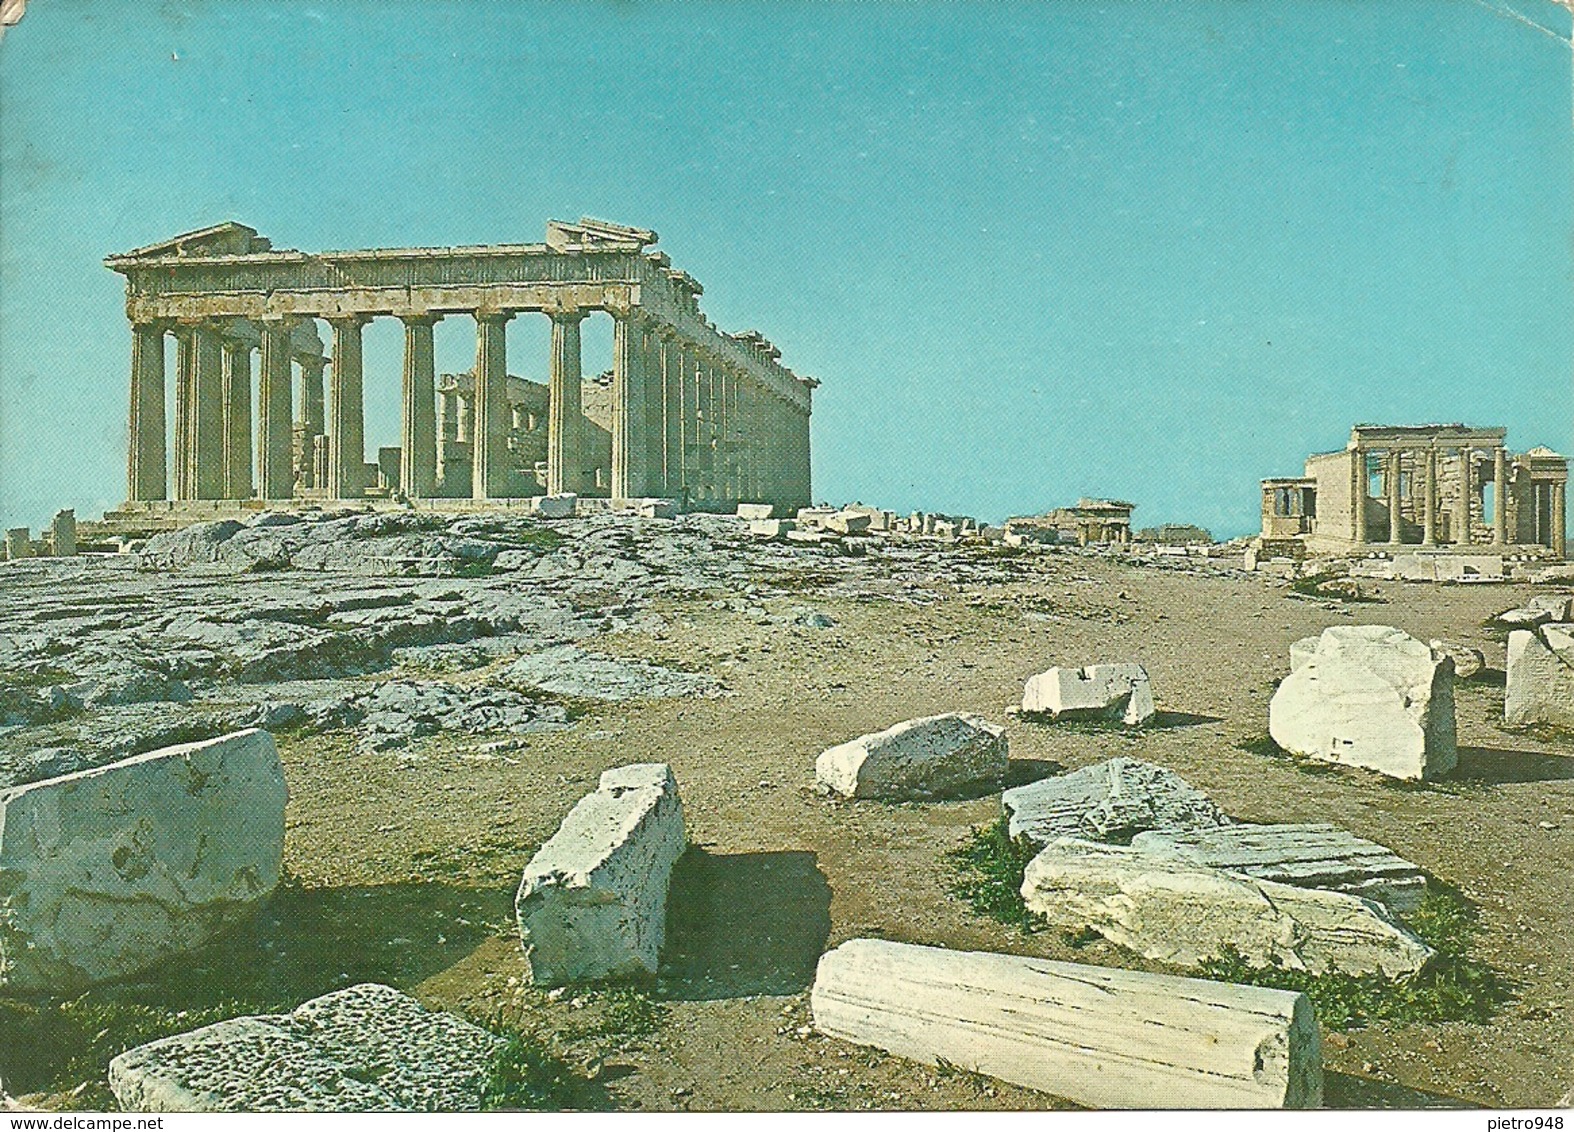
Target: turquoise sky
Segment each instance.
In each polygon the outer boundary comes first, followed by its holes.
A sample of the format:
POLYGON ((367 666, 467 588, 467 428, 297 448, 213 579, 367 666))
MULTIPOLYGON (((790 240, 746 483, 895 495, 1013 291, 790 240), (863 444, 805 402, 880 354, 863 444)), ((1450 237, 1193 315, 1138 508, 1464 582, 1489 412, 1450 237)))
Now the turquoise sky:
MULTIPOLYGON (((1511 446, 1574 449, 1574 141, 1568 11, 1538 0, 1236 0, 1214 3, 518 3, 429 0, 36 1, 0 45, 0 525, 39 524, 62 505, 90 515, 123 498, 129 334, 121 279, 101 266, 103 256, 229 218, 255 226, 279 246, 312 249, 540 240, 546 218, 587 214, 659 230, 662 249, 706 286, 701 305, 724 330, 763 329, 796 371, 820 377, 813 428, 815 496, 1004 517, 1099 493, 1136 501, 1138 524, 1191 520, 1231 535, 1255 528, 1259 478, 1298 472, 1305 453, 1341 447, 1353 422, 1506 424, 1511 446)), ((400 328, 390 320, 367 329, 368 450, 397 441, 400 328)), ((520 319, 509 327, 510 371, 541 380, 547 363, 545 319, 520 319)), ((467 369, 474 337, 466 319, 438 327, 439 368, 467 369)), ((586 368, 608 365, 609 331, 588 331, 586 368)))

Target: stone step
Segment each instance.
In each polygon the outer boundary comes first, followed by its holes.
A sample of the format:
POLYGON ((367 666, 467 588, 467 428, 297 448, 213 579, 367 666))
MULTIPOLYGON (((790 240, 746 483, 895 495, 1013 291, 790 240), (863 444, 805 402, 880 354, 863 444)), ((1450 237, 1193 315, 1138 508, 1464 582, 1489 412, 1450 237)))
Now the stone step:
POLYGON ((821 956, 811 996, 814 1024, 821 1033, 932 1065, 942 1061, 1094 1108, 1314 1108, 1322 1103, 1320 1034, 1309 1001, 1300 993, 991 953, 951 951, 870 939, 854 939, 821 956))
POLYGON ((1331 824, 1241 824, 1212 829, 1145 832, 1132 839, 1131 848, 1152 856, 1246 874, 1254 878, 1302 887, 1334 890, 1377 901, 1402 916, 1416 910, 1426 892, 1426 879, 1421 869, 1382 845, 1357 837, 1331 824))

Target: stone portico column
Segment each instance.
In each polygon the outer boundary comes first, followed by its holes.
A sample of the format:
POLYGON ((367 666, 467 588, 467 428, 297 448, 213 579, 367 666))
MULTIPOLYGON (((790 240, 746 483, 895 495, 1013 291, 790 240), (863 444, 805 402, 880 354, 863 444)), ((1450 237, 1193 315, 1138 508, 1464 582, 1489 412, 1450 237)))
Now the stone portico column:
POLYGON ((1552 526, 1552 548, 1555 554, 1560 560, 1566 558, 1566 482, 1559 481, 1552 484, 1551 514, 1552 526))
POLYGON ((400 492, 410 498, 429 498, 434 494, 437 474, 437 447, 434 326, 441 316, 426 314, 401 316, 406 331, 402 385, 400 492))
POLYGON ((168 497, 166 460, 164 324, 156 322, 134 324, 130 396, 128 463, 128 501, 164 500, 168 497))
POLYGON ((1456 503, 1456 532, 1454 540, 1456 545, 1468 547, 1471 543, 1472 487, 1471 450, 1467 446, 1459 451, 1459 494, 1456 503))
POLYGON ((510 475, 508 443, 510 420, 507 392, 506 327, 514 312, 482 311, 476 313, 477 341, 474 386, 472 469, 472 497, 476 499, 502 498, 508 496, 510 475))
POLYGON ((1402 541, 1402 505, 1401 484, 1402 450, 1394 449, 1388 453, 1386 482, 1389 513, 1389 543, 1399 545, 1402 541))
POLYGON ((641 371, 640 329, 636 324, 637 318, 631 309, 613 310, 614 324, 612 402, 612 473, 611 494, 613 499, 633 499, 649 495, 648 466, 646 456, 647 438, 642 434, 646 420, 644 375, 641 371))
POLYGON ((1436 546, 1437 470, 1437 451, 1430 448, 1426 450, 1423 468, 1424 472, 1424 512, 1422 545, 1429 547, 1436 546))
POLYGON ((1493 462, 1494 472, 1493 495, 1494 508, 1493 515, 1493 546, 1502 547, 1506 544, 1507 481, 1505 450, 1500 444, 1493 449, 1493 462))
MULTIPOLYGON (((286 500, 293 497, 295 472, 292 454, 291 357, 291 334, 285 322, 281 320, 262 320, 259 365, 258 420, 258 494, 264 500, 286 500)), ((308 436, 303 464, 310 465, 312 445, 308 436)))
POLYGON ((195 498, 190 472, 192 464, 191 443, 193 394, 195 365, 193 327, 181 324, 175 327, 176 347, 176 368, 174 410, 174 449, 172 465, 174 500, 186 500, 195 498))
POLYGON ((327 490, 331 498, 348 499, 360 497, 364 491, 365 464, 362 329, 367 320, 363 315, 329 319, 332 330, 332 367, 329 385, 327 434, 329 439, 327 490))
POLYGON ((1368 542, 1367 529, 1367 502, 1369 494, 1369 478, 1367 466, 1367 452, 1358 447, 1353 454, 1354 489, 1352 498, 1353 504, 1353 541, 1358 545, 1364 545, 1368 542))
POLYGON ((191 433, 189 482, 194 486, 194 498, 208 500, 224 499, 225 475, 223 369, 222 340, 215 325, 203 323, 193 328, 194 373, 192 387, 191 433))
POLYGON ((575 309, 551 312, 551 349, 549 379, 547 489, 549 494, 581 491, 584 472, 581 327, 587 311, 575 309))
POLYGON ((227 499, 250 499, 253 493, 251 423, 251 349, 250 344, 234 340, 223 341, 222 388, 224 408, 223 431, 223 468, 224 472, 223 497, 227 499))

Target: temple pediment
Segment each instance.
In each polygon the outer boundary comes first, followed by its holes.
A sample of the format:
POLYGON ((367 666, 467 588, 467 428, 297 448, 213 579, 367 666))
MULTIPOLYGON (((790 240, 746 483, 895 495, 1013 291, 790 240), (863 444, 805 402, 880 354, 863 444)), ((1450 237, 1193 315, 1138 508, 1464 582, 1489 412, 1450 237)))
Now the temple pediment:
POLYGON ((621 225, 582 216, 577 223, 550 219, 547 224, 546 245, 553 250, 562 251, 570 247, 593 248, 626 248, 638 250, 659 241, 655 231, 621 225))
POLYGON ((234 221, 226 222, 193 231, 113 257, 117 260, 162 258, 172 256, 225 256, 271 251, 271 241, 258 235, 257 230, 234 221))

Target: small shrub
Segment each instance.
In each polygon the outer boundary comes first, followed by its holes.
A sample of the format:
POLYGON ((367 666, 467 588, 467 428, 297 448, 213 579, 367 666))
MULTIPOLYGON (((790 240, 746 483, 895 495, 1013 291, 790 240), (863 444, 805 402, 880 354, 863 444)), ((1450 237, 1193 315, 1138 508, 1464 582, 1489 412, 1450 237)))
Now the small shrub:
POLYGON ((604 1098, 593 1082, 534 1035, 515 1030, 505 1034, 505 1041, 491 1065, 484 1087, 481 1107, 483 1111, 553 1111, 604 1107, 604 1098))
POLYGON ((1007 819, 1002 817, 988 827, 972 829, 969 842, 947 854, 957 873, 949 886, 950 891, 968 902, 976 913, 1018 928, 1026 935, 1041 930, 1044 925, 1043 917, 1027 909, 1020 892, 1026 866, 1039 851, 1026 837, 1011 838, 1007 819))

